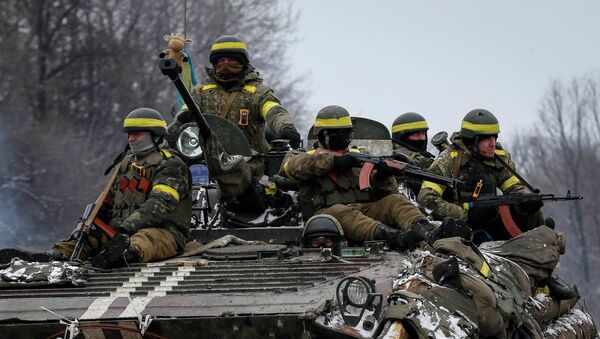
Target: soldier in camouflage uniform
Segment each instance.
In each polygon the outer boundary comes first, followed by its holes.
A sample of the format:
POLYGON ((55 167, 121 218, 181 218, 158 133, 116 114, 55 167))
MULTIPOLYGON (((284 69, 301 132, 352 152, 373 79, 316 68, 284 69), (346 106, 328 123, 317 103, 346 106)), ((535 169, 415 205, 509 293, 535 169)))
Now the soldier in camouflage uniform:
MULTIPOLYGON (((427 145, 428 139, 427 132, 429 128, 427 122, 423 116, 417 113, 412 112, 408 112, 397 117, 393 122, 392 129, 393 155, 403 155, 401 161, 406 159, 411 163, 426 171, 433 162, 434 156, 427 151, 427 145)), ((401 179, 412 192, 417 196, 420 190, 422 180, 410 177, 402 177, 401 179)))
MULTIPOLYGON (((191 180, 188 168, 180 158, 169 149, 164 138, 167 133, 165 121, 160 113, 148 108, 139 108, 128 114, 123 124, 125 130, 128 134, 129 148, 116 169, 118 174, 97 217, 119 233, 110 240, 99 228, 90 230, 81 253, 80 259, 92 258, 92 264, 97 267, 105 268, 114 267, 134 262, 146 262, 160 260, 172 257, 182 251, 188 238, 191 216, 191 180)), ((66 259, 70 257, 76 245, 76 240, 69 239, 55 244, 52 251, 39 253, 7 249, 0 252, 0 258, 4 261, 14 256, 27 260, 48 261, 52 259, 66 259)))
MULTIPOLYGON (((212 67, 207 67, 206 71, 208 76, 204 85, 196 85, 190 93, 202 113, 209 114, 216 114, 231 121, 240 128, 248 140, 254 155, 253 160, 249 163, 255 177, 262 175, 263 169, 261 155, 269 151, 270 147, 265 137, 265 126, 267 126, 280 137, 289 140, 290 145, 294 148, 299 148, 300 138, 293 121, 287 110, 283 107, 271 88, 263 84, 262 80, 249 61, 248 51, 245 43, 235 36, 225 35, 216 39, 211 48, 210 59, 212 67)), ((183 123, 194 121, 188 111, 184 109, 177 115, 175 121, 169 126, 169 130, 173 135, 183 123)))
POLYGON ((305 220, 316 214, 326 214, 332 216, 338 220, 347 239, 359 243, 368 240, 386 240, 391 248, 406 249, 415 246, 421 240, 426 240, 430 243, 440 238, 460 234, 466 237, 470 237, 470 229, 463 224, 452 219, 445 220, 441 227, 437 228, 430 224, 417 207, 404 196, 397 193, 398 185, 390 168, 381 166, 375 170, 372 180, 372 189, 365 191, 359 190, 359 181, 360 165, 351 154, 357 150, 347 149, 351 142, 352 124, 349 113, 343 108, 338 106, 327 106, 318 112, 313 129, 318 139, 318 148, 304 153, 289 153, 284 160, 280 173, 300 185, 299 199, 305 220))
MULTIPOLYGON (((423 182, 418 198, 419 203, 432 211, 432 216, 440 220, 446 217, 451 217, 465 221, 473 228, 477 242, 509 239, 510 235, 499 217, 497 208, 469 208, 467 203, 475 199, 480 195, 495 195, 497 187, 505 194, 532 193, 508 167, 514 170, 515 166, 508 152, 495 142, 500 131, 498 121, 492 113, 483 109, 476 109, 469 112, 462 121, 460 133, 454 133, 451 138, 452 144, 450 148, 440 153, 430 168, 428 172, 458 179, 464 183, 453 189, 447 189, 443 186, 427 181, 423 182)), ((524 232, 545 223, 540 210, 543 202, 530 202, 517 205, 510 210, 517 224, 524 232)))

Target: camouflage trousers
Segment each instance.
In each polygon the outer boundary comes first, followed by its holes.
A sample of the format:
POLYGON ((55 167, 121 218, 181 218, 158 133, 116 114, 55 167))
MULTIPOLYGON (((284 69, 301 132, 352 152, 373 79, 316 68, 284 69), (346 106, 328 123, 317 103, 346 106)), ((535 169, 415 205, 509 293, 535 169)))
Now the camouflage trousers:
MULTIPOLYGON (((147 262, 161 260, 171 258, 177 254, 177 244, 173 236, 168 229, 158 228, 146 228, 140 230, 130 237, 131 245, 140 255, 140 262, 147 262)), ((98 254, 107 245, 110 240, 105 234, 99 231, 97 232, 92 232, 88 235, 85 243, 82 249, 80 258, 84 259, 91 258, 98 254)), ((66 258, 70 257, 74 250, 77 240, 61 241, 53 245, 53 247, 63 253, 66 258)))
POLYGON ((418 220, 426 220, 425 216, 421 213, 417 207, 404 196, 400 194, 391 194, 375 202, 361 203, 355 203, 346 205, 342 204, 336 204, 329 207, 318 210, 315 214, 327 214, 336 218, 340 223, 347 239, 357 242, 362 242, 366 240, 373 240, 374 232, 377 224, 384 224, 391 227, 404 230, 408 230, 418 220))

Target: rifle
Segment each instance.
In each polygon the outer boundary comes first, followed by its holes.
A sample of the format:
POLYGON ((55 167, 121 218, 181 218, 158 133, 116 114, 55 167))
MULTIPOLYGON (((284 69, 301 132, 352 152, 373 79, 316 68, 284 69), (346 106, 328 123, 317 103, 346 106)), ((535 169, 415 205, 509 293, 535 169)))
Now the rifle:
POLYGON ((384 163, 389 167, 398 170, 402 172, 402 174, 433 182, 450 187, 454 187, 459 181, 454 179, 426 172, 422 170, 417 166, 396 160, 354 152, 351 152, 346 154, 348 154, 363 163, 359 176, 359 186, 361 190, 370 188, 371 186, 370 180, 373 169, 375 169, 377 165, 384 163))
POLYGON ((580 195, 572 195, 570 189, 565 196, 557 197, 553 194, 529 193, 519 194, 497 195, 481 196, 476 200, 464 204, 467 209, 482 207, 497 207, 502 221, 506 229, 513 238, 522 233, 512 218, 510 211, 510 206, 530 202, 559 201, 580 200, 584 198, 580 195))
POLYGON ((171 79, 175 85, 177 90, 182 97, 184 102, 188 108, 198 126, 200 134, 205 141, 208 139, 212 131, 208 124, 202 115, 200 111, 180 77, 180 69, 175 60, 168 58, 159 60, 159 68, 163 74, 171 79))
POLYGON ((103 205, 106 199, 106 197, 115 180, 121 164, 120 162, 113 168, 113 172, 109 180, 95 202, 87 205, 71 237, 76 239, 76 244, 70 258, 70 262, 79 258, 88 233, 92 226, 94 226, 100 229, 111 239, 117 234, 117 232, 97 217, 98 212, 103 205))

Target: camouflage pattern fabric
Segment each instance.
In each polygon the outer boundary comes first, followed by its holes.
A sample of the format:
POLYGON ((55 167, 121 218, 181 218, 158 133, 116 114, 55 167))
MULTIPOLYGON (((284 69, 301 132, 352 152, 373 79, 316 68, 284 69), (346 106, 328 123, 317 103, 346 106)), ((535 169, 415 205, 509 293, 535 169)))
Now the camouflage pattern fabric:
MULTIPOLYGON (((189 236, 189 232, 191 216, 191 182, 188 168, 181 159, 166 149, 156 150, 156 149, 136 158, 130 153, 126 155, 122 164, 118 169, 119 173, 108 194, 108 201, 97 216, 116 230, 128 233, 133 239, 136 233, 144 229, 158 228, 168 231, 171 235, 178 249, 182 251, 189 236)), ((90 232, 87 245, 82 252, 88 256, 94 255, 106 245, 107 241, 105 235, 95 232, 90 232)), ((71 255, 73 244, 62 242, 53 246, 60 251, 67 257, 71 255)), ((159 246, 157 242, 152 246, 159 246)))
POLYGON ((378 180, 375 174, 371 180, 372 188, 367 191, 360 191, 358 182, 360 169, 356 168, 340 173, 332 172, 333 156, 321 148, 304 153, 291 152, 286 155, 281 170, 281 174, 289 179, 296 181, 300 185, 299 200, 302 205, 304 220, 315 214, 328 214, 334 216, 340 223, 347 238, 354 241, 359 242, 372 239, 375 226, 379 223, 383 223, 391 227, 406 229, 416 221, 426 217, 406 197, 397 193, 398 185, 393 176, 383 180, 378 180))
MULTIPOLYGON (((421 170, 427 171, 432 164, 434 159, 425 156, 418 152, 413 151, 395 142, 393 144, 393 154, 403 154, 409 159, 411 164, 418 166, 421 170)), ((417 196, 418 196, 422 184, 422 180, 414 177, 406 176, 402 176, 397 179, 402 182, 417 196)))
MULTIPOLYGON (((431 211, 432 216, 436 219, 441 220, 446 217, 451 217, 462 220, 467 221, 468 211, 462 208, 463 204, 473 200, 472 196, 477 184, 481 180, 483 185, 480 195, 495 195, 498 187, 504 194, 523 193, 532 193, 527 187, 503 165, 497 159, 484 159, 475 154, 473 150, 464 144, 456 132, 451 139, 452 143, 451 148, 443 151, 435 160, 429 169, 430 173, 436 174, 448 177, 454 177, 457 172, 457 179, 465 183, 454 189, 448 189, 444 186, 427 181, 423 182, 418 198, 419 203, 431 211), (460 157, 460 166, 458 170, 453 167, 460 157)), ((516 208, 512 208, 513 216, 518 225, 524 230, 528 230, 543 224, 543 217, 540 212, 533 215, 521 214, 516 208)), ((490 218, 490 225, 471 225, 475 230, 480 227, 498 233, 494 239, 506 239, 511 238, 502 225, 499 217, 490 218)), ((515 170, 515 165, 507 151, 499 147, 496 150, 496 155, 515 170)))
MULTIPOLYGON (((208 77, 205 85, 197 85, 191 90, 191 95, 203 114, 220 114, 231 94, 237 92, 236 96, 225 116, 242 130, 255 154, 265 154, 270 148, 265 137, 265 125, 276 133, 280 133, 284 128, 293 127, 295 130, 293 119, 274 94, 273 90, 262 83, 262 79, 250 64, 247 72, 239 82, 231 88, 225 89, 214 79, 214 68, 207 68, 208 77), (245 111, 249 116, 244 117, 245 111)), ((169 132, 173 135, 182 124, 193 121, 188 114, 178 114, 169 127, 169 132)))

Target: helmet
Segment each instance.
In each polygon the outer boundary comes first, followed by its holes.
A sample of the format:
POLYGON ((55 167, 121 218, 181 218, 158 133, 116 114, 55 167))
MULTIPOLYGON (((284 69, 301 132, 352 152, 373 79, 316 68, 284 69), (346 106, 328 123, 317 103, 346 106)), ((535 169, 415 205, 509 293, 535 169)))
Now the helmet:
POLYGON ((392 134, 393 138, 399 140, 403 140, 403 137, 411 134, 415 132, 427 131, 429 128, 427 122, 423 116, 417 113, 412 112, 408 112, 401 115, 396 118, 393 123, 392 128, 392 134))
POLYGON ((225 35, 220 37, 215 40, 211 47, 211 51, 209 59, 212 64, 216 63, 217 59, 221 57, 230 57, 236 59, 246 66, 249 62, 249 57, 247 48, 245 42, 239 38, 235 36, 231 35, 225 35))
POLYGON ((492 113, 484 109, 474 109, 467 113, 463 119, 461 125, 460 135, 464 138, 472 139, 478 136, 489 136, 496 135, 500 132, 498 120, 492 113))
POLYGON ((315 122, 313 126, 313 132, 316 136, 321 131, 327 129, 353 129, 352 122, 350 116, 348 112, 345 108, 334 105, 323 107, 319 112, 316 117, 315 122))
POLYGON ((324 214, 318 214, 311 217, 306 221, 303 233, 303 242, 306 247, 311 247, 310 244, 311 240, 322 236, 326 236, 335 242, 334 247, 340 244, 344 235, 343 230, 337 219, 330 215, 324 214))
POLYGON ((162 115, 156 110, 148 108, 137 108, 127 115, 123 122, 123 127, 125 132, 128 133, 134 132, 147 131, 156 136, 167 136, 167 125, 162 115))

